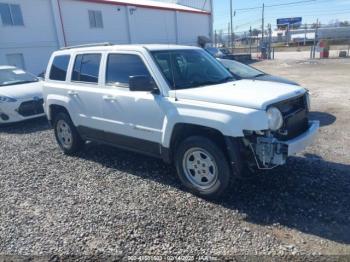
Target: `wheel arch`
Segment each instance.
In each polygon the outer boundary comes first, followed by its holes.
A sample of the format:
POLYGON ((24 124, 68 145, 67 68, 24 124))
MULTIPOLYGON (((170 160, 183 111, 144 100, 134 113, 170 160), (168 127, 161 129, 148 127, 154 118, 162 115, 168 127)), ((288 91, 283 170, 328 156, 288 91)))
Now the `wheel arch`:
POLYGON ((221 148, 222 148, 231 169, 234 175, 240 177, 243 169, 243 159, 242 148, 243 146, 241 138, 237 137, 237 138, 224 135, 224 134, 217 129, 209 127, 199 125, 183 123, 177 123, 174 127, 171 138, 169 148, 163 148, 162 152, 163 160, 168 163, 173 163, 176 151, 181 142, 187 138, 193 136, 200 136, 208 138, 221 148))
POLYGON ((62 112, 68 114, 70 116, 69 112, 66 107, 61 105, 55 104, 51 104, 50 106, 49 104, 49 109, 48 118, 51 124, 52 125, 56 115, 62 112))
POLYGON ((71 118, 72 122, 76 125, 77 121, 76 122, 75 116, 70 114, 71 111, 69 107, 69 98, 59 95, 49 95, 46 100, 45 106, 46 112, 47 117, 51 124, 54 119, 55 114, 59 112, 64 112, 68 114, 71 118))

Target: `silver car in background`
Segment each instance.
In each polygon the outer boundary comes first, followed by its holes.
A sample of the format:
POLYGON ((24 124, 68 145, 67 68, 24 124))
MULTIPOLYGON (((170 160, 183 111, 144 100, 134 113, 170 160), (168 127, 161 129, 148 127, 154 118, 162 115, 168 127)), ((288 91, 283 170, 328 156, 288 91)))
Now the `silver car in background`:
POLYGON ((0 66, 0 125, 17 122, 39 117, 44 116, 42 89, 42 82, 36 76, 21 69, 11 66, 0 66))

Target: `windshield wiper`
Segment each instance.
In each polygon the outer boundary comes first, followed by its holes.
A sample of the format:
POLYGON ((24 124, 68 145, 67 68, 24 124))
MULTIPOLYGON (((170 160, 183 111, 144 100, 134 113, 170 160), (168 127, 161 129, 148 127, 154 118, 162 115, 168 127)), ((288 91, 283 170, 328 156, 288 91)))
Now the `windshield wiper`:
POLYGON ((212 81, 196 82, 192 84, 187 85, 189 86, 184 86, 178 87, 175 89, 182 89, 193 88, 206 86, 211 85, 215 85, 225 83, 229 81, 237 80, 235 78, 230 76, 231 77, 227 77, 219 81, 212 81))
POLYGON ((205 81, 207 82, 196 83, 191 86, 192 87, 200 87, 210 85, 217 84, 217 82, 211 81, 205 81))

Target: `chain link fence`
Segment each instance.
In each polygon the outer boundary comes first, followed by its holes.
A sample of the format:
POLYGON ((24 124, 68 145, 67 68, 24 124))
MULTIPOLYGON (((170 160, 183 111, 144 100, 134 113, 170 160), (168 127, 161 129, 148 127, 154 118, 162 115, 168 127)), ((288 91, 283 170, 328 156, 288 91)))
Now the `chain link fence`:
POLYGON ((350 57, 350 26, 334 27, 323 25, 311 25, 315 28, 304 28, 292 30, 267 30, 263 35, 257 30, 246 32, 237 32, 233 34, 221 33, 215 32, 215 37, 214 46, 219 47, 225 47, 235 54, 250 54, 253 59, 275 59, 293 57, 307 59, 346 57, 350 57))

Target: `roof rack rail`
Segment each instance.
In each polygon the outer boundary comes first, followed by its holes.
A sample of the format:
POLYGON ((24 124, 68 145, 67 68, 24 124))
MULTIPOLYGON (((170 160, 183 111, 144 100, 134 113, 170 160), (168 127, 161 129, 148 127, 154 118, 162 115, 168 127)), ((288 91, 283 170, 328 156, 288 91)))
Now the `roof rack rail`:
POLYGON ((63 47, 59 49, 62 50, 71 49, 75 48, 90 47, 105 46, 109 46, 113 45, 113 43, 107 42, 103 42, 101 43, 92 43, 79 45, 71 46, 63 47))

